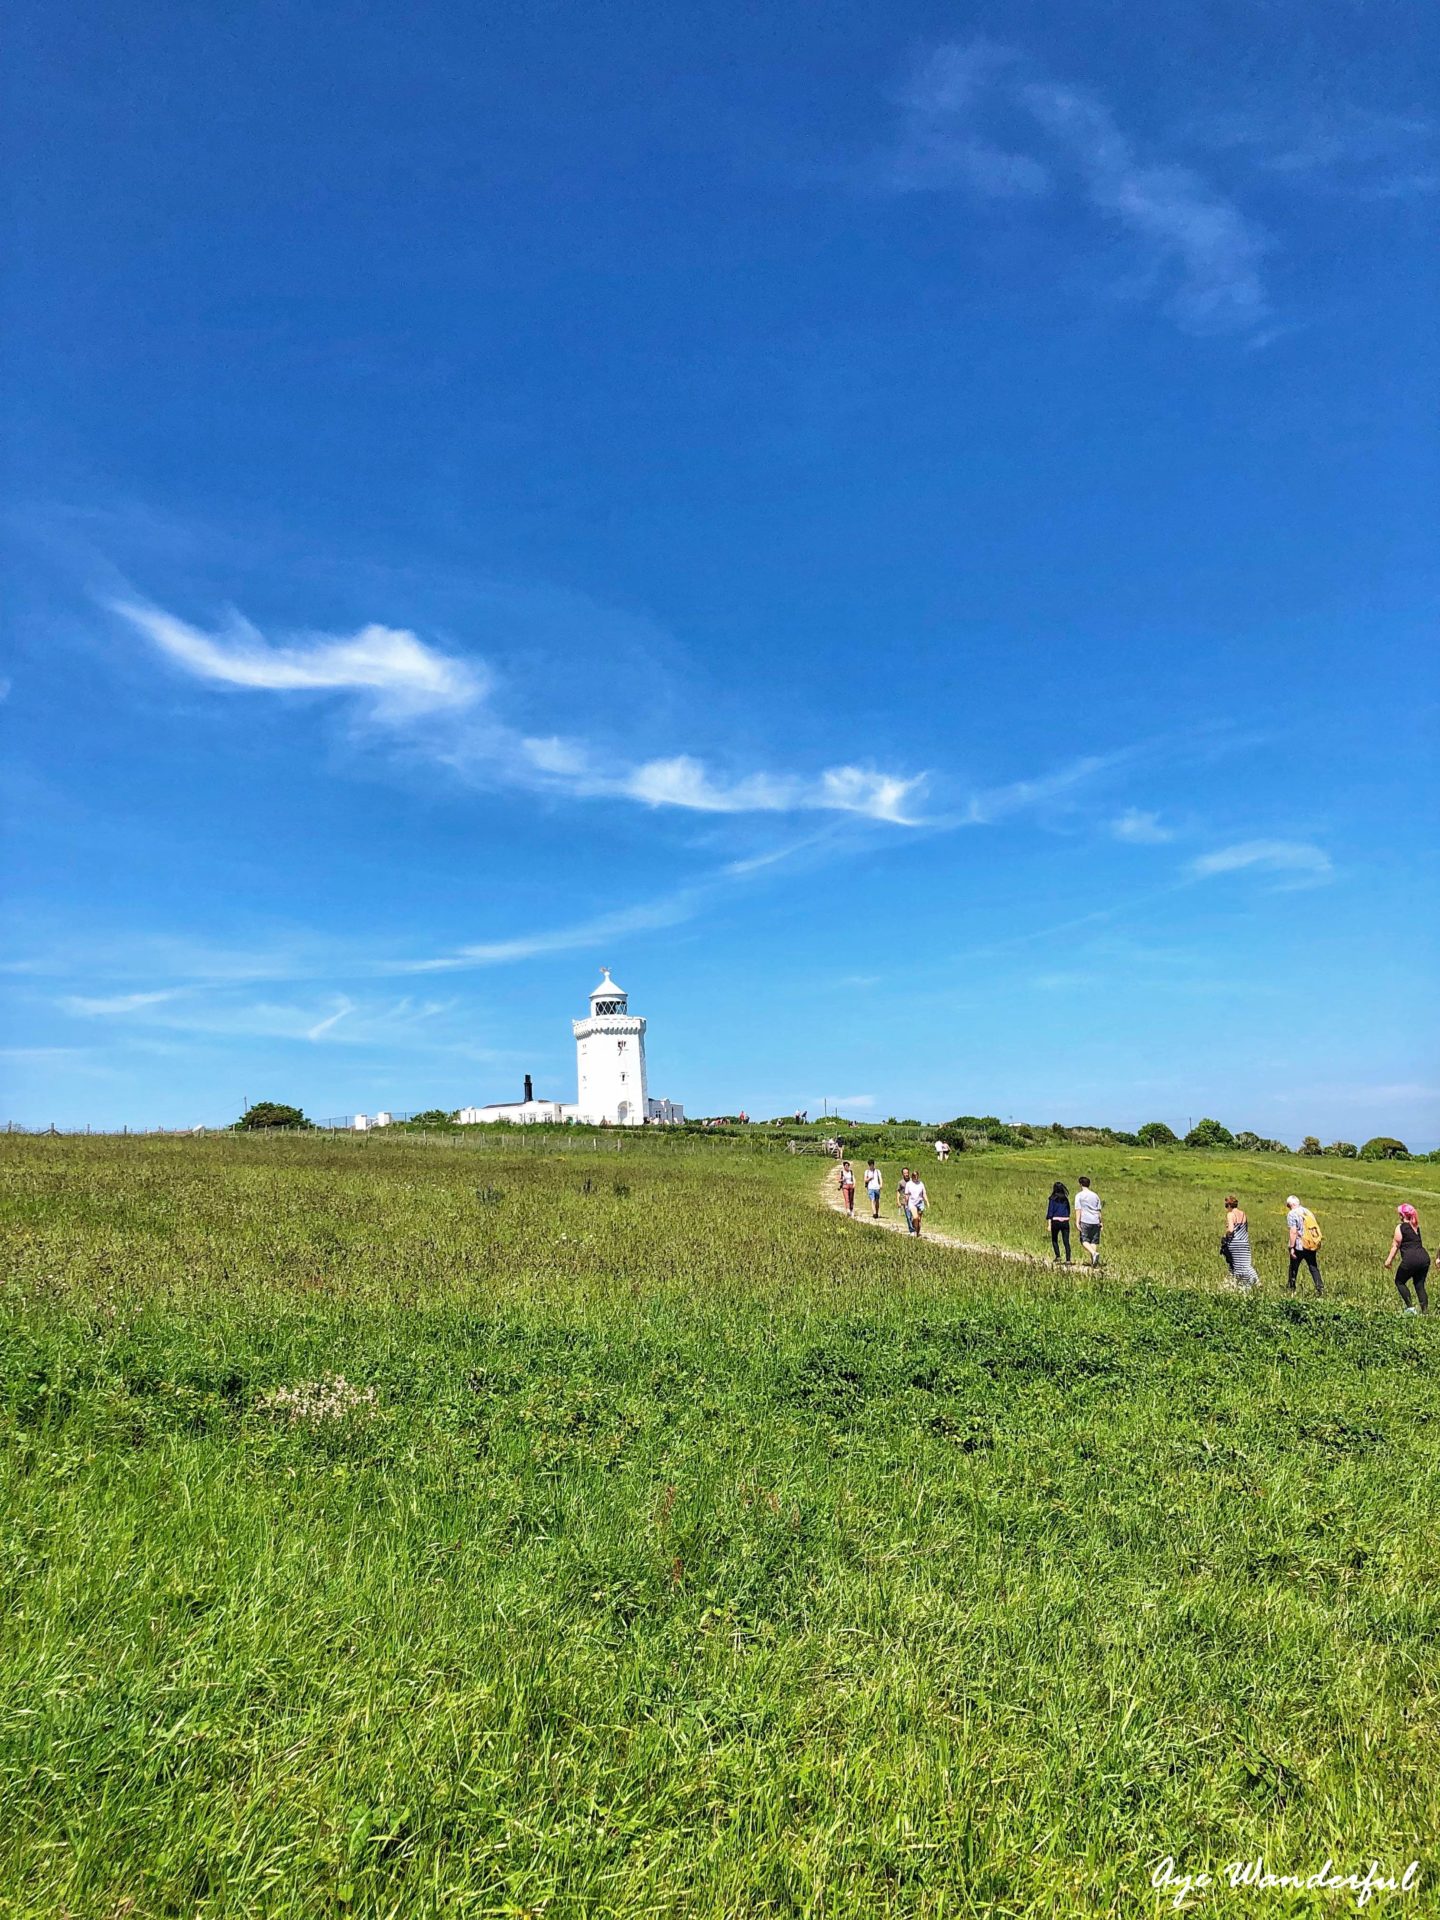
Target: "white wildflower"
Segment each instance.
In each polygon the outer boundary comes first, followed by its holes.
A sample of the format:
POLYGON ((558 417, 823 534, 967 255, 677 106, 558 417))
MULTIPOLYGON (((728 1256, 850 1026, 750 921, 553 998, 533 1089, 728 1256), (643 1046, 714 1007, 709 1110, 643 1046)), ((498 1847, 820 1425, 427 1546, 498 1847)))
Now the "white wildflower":
POLYGON ((341 1375, 326 1375, 319 1379, 276 1388, 258 1398, 255 1404, 258 1411, 284 1418, 293 1423, 321 1423, 341 1420, 352 1414, 370 1414, 378 1407, 378 1397, 373 1385, 362 1388, 352 1385, 341 1375))

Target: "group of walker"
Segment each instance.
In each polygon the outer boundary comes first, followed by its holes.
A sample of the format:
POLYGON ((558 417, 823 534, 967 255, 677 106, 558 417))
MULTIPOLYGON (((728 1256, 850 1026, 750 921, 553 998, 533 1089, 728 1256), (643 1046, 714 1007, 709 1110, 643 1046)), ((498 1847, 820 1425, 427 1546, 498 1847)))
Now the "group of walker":
MULTIPOLYGON (((904 1216, 908 1234, 921 1238, 923 1217, 929 1206, 927 1188, 918 1170, 902 1166, 897 1185, 897 1206, 904 1216)), ((864 1185, 872 1207, 871 1219, 879 1220, 884 1178, 875 1161, 871 1158, 864 1173, 864 1185)), ((856 1179, 850 1160, 844 1159, 838 1171, 838 1183, 847 1213, 853 1217, 855 1205, 856 1179)))
MULTIPOLYGON (((1432 1259, 1421 1238, 1417 1209, 1404 1202, 1396 1208, 1398 1220, 1384 1264, 1387 1271, 1395 1267, 1395 1282, 1403 1311, 1412 1314, 1428 1312, 1427 1281, 1432 1259)), ((1313 1211, 1292 1193, 1286 1200, 1288 1259, 1287 1291, 1295 1293, 1301 1265, 1308 1269, 1316 1297, 1323 1296, 1324 1286, 1318 1257, 1324 1234, 1313 1211)), ((1248 1219, 1235 1194, 1225 1196, 1225 1228, 1219 1247, 1237 1285, 1247 1293, 1259 1285, 1259 1276, 1253 1264, 1248 1219)))
MULTIPOLYGON (((1073 1200, 1064 1181, 1054 1182, 1044 1216, 1055 1263, 1072 1264, 1071 1227, 1075 1228, 1092 1269, 1099 1266, 1104 1204, 1088 1177, 1081 1176, 1073 1200)), ((1427 1281, 1432 1260, 1422 1241, 1416 1208, 1408 1203, 1397 1206, 1398 1221, 1384 1268, 1395 1268, 1395 1282, 1404 1312, 1428 1313, 1427 1281)), ((1294 1194, 1287 1196, 1288 1292, 1296 1292, 1300 1267, 1307 1267, 1317 1297, 1323 1296, 1324 1286, 1318 1258, 1324 1235, 1315 1214, 1294 1194)), ((1219 1247, 1235 1283, 1247 1293, 1261 1283, 1253 1262, 1248 1219, 1235 1194, 1225 1196, 1225 1229, 1219 1247)), ((897 1184, 897 1201, 911 1235, 920 1237, 922 1217, 928 1208, 928 1194, 919 1171, 903 1167, 897 1184)), ((879 1220, 884 1177, 873 1158, 868 1163, 862 1180, 872 1208, 871 1219, 879 1220)), ((847 1213, 854 1216, 856 1176, 848 1158, 839 1167, 838 1182, 847 1213)))

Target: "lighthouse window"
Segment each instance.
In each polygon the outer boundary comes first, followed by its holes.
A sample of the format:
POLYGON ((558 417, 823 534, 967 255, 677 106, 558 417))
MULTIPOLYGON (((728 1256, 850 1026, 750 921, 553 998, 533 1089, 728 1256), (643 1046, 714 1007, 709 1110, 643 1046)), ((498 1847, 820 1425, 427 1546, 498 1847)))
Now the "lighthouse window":
POLYGON ((595 1014, 600 1015, 610 1015, 623 1013, 625 1009, 625 1002, 621 1000, 604 1000, 595 1003, 595 1014))

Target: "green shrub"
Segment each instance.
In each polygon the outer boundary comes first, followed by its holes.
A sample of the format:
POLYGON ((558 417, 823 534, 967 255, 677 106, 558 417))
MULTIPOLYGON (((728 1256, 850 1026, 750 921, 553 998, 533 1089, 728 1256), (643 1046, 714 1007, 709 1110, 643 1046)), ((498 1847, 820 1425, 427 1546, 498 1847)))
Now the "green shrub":
POLYGON ((1361 1147, 1358 1157, 1363 1160, 1404 1160, 1410 1157, 1408 1149, 1400 1140, 1386 1136, 1375 1136, 1361 1147))
POLYGON ((292 1128, 309 1129, 314 1125, 298 1107, 270 1101, 263 1101, 251 1105, 234 1125, 239 1130, 263 1130, 273 1128, 292 1128))
POLYGON ((1204 1118, 1185 1135, 1184 1144, 1187 1148, 1231 1148, 1236 1144, 1234 1136, 1219 1122, 1211 1118, 1204 1118))
POLYGON ((1142 1124, 1137 1133, 1138 1144, 1148 1147, 1169 1146, 1179 1145, 1178 1135, 1165 1123, 1157 1120, 1142 1124))

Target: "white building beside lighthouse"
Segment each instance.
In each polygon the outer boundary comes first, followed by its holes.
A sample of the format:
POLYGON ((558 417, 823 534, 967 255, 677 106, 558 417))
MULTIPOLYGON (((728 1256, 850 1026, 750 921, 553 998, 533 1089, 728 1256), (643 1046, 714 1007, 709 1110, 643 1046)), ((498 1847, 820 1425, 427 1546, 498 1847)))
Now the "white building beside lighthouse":
POLYGON ((534 1098, 530 1076, 526 1077, 523 1101, 460 1109, 456 1119, 462 1124, 508 1121, 520 1124, 571 1120, 593 1125, 632 1126, 681 1123, 685 1117, 682 1104, 649 1096, 645 1047, 646 1019, 628 1012, 628 994, 612 980, 608 969, 602 969, 602 979, 589 996, 589 1014, 572 1022, 577 1058, 577 1101, 572 1105, 534 1098))

